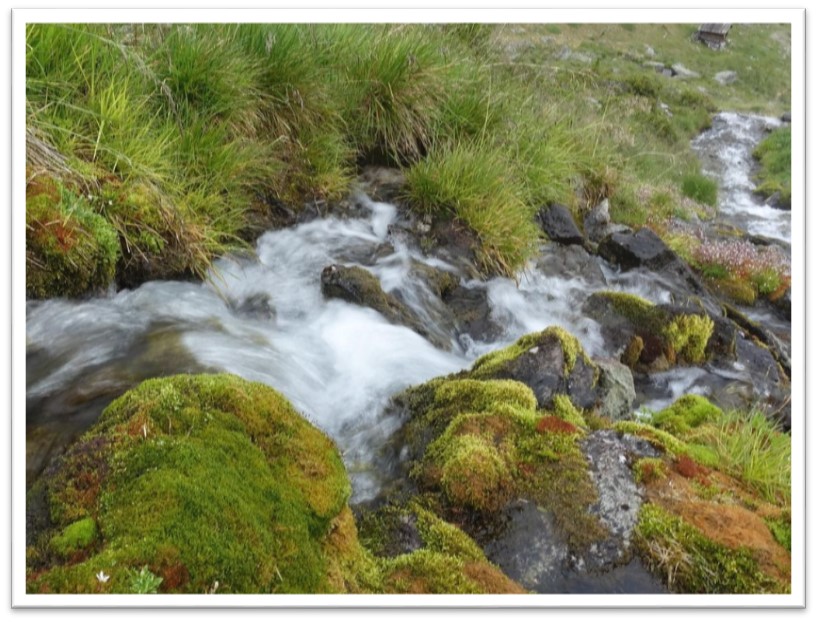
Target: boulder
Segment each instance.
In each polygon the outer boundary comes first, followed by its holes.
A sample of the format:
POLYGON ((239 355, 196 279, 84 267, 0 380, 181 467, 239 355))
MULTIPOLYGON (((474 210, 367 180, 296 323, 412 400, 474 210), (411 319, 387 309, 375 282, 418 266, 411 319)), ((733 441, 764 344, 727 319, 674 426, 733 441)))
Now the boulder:
POLYGON ((566 245, 583 244, 583 237, 576 224, 570 211, 566 206, 559 204, 552 204, 540 209, 537 215, 537 219, 542 229, 550 240, 566 245))
POLYGON ((674 77, 682 79, 691 79, 700 77, 700 74, 687 68, 681 63, 677 63, 672 65, 672 70, 674 73, 674 77))
POLYGON ((351 487, 339 452, 332 441, 295 411, 281 395, 264 385, 223 374, 171 377, 146 381, 111 404, 95 425, 57 461, 40 481, 51 521, 27 552, 27 591, 63 593, 134 593, 146 587, 163 592, 201 593, 289 593, 365 591, 375 587, 366 582, 376 569, 361 547, 348 503, 351 487))
POLYGON ((579 279, 590 285, 599 286, 605 286, 607 282, 601 267, 599 258, 589 253, 582 246, 574 245, 548 245, 544 247, 536 261, 536 269, 546 276, 567 279, 579 279))
POLYGON ((636 394, 631 369, 627 366, 614 359, 595 359, 594 361, 600 371, 598 386, 599 391, 597 413, 601 416, 612 420, 629 419, 632 415, 632 406, 636 398, 636 394))
POLYGON ((733 83, 737 80, 738 76, 737 72, 733 71, 723 71, 715 74, 713 79, 717 82, 722 85, 728 85, 733 83))

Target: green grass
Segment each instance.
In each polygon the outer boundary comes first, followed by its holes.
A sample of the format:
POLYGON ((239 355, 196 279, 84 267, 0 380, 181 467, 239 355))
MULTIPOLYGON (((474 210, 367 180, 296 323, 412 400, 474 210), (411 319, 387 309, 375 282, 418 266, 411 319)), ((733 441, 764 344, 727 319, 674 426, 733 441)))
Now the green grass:
MULTIPOLYGON (((206 273, 211 261, 256 234, 250 223, 263 223, 269 197, 297 209, 311 200, 334 202, 347 195, 362 163, 387 163, 408 169, 414 209, 444 218, 455 217, 478 234, 483 272, 513 275, 535 251, 537 242, 531 216, 543 204, 559 201, 579 215, 607 197, 615 220, 636 226, 649 225, 666 234, 661 224, 672 216, 688 217, 697 210, 683 202, 714 203, 712 189, 703 179, 688 140, 707 125, 717 109, 753 110, 775 115, 789 108, 789 75, 776 69, 787 60, 788 27, 776 25, 734 25, 727 49, 716 53, 690 39, 694 26, 681 24, 581 25, 375 25, 227 24, 171 25, 39 24, 26 28, 28 179, 57 180, 70 191, 91 198, 90 207, 117 231, 121 249, 116 278, 132 285, 149 278, 206 273), (656 51, 654 59, 667 64, 681 62, 702 77, 679 82, 644 68, 646 44, 656 51), (738 81, 722 87, 710 77, 725 68, 739 71, 738 81), (591 61, 555 58, 565 44, 591 61), (756 79, 743 79, 748 58, 756 79)), ((776 160, 786 149, 782 145, 759 153, 768 170, 788 170, 776 160)), ((34 252, 29 265, 46 264, 50 259, 34 252)))
POLYGON ((768 197, 778 192, 780 205, 790 206, 791 202, 791 127, 784 127, 773 132, 760 143, 754 152, 754 156, 760 161, 761 169, 756 176, 760 184, 757 191, 768 197))
POLYGON ((717 183, 713 180, 701 174, 697 174, 691 173, 683 177, 681 188, 683 195, 697 202, 712 206, 716 205, 717 199, 717 183))

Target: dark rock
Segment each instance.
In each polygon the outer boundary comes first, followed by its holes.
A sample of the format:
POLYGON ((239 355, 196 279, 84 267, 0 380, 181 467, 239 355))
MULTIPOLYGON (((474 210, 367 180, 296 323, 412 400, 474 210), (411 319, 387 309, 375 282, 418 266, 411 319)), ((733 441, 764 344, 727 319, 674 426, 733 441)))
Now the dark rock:
POLYGON ((636 397, 632 373, 627 366, 613 359, 595 359, 595 364, 599 367, 598 396, 599 404, 597 410, 599 415, 613 420, 628 419, 632 418, 632 406, 636 397))
POLYGON ((590 285, 603 286, 607 284, 606 279, 600 265, 600 260, 586 251, 581 245, 547 245, 542 251, 536 262, 536 269, 546 276, 568 279, 581 279, 590 285))
POLYGON ((503 328, 492 319, 487 289, 478 286, 470 287, 458 285, 443 292, 442 299, 453 315, 454 328, 458 336, 467 335, 473 340, 486 342, 495 340, 502 334, 503 328))
POLYGON ((401 170, 396 168, 372 165, 364 166, 361 176, 362 185, 367 195, 376 201, 387 202, 392 202, 400 196, 406 182, 405 176, 401 170))
POLYGON ((537 215, 537 219, 542 229, 550 240, 568 245, 578 244, 582 244, 583 240, 583 236, 574 222, 571 212, 566 206, 559 204, 552 204, 540 209, 537 215))
POLYGON ((355 266, 346 266, 335 264, 325 267, 321 274, 321 291, 326 298, 337 298, 356 305, 372 308, 392 323, 403 325, 413 330, 440 349, 450 349, 450 344, 444 339, 428 330, 412 311, 395 296, 384 292, 377 278, 365 269, 355 266))
POLYGON ((507 357, 509 349, 497 351, 482 360, 482 365, 473 367, 473 377, 517 380, 531 388, 540 408, 552 408, 554 395, 567 395, 577 408, 591 408, 598 401, 597 368, 581 349, 575 338, 560 329, 551 327, 533 336, 527 336, 509 348, 522 349, 513 356, 507 357), (571 354, 576 358, 571 368, 566 362, 571 354))
POLYGON ((780 120, 785 123, 790 123, 791 121, 791 112, 785 112, 780 116, 780 120))
POLYGON ((269 295, 262 293, 256 293, 242 300, 230 300, 228 303, 231 309, 236 313, 252 319, 265 320, 274 320, 276 316, 276 312, 270 300, 269 295))
POLYGON ((598 253, 609 262, 626 270, 642 266, 655 270, 662 268, 677 258, 675 254, 651 229, 643 228, 634 233, 613 233, 604 238, 599 244, 598 253))
POLYGON ((784 294, 772 301, 772 305, 776 312, 783 318, 788 321, 791 321, 791 291, 789 288, 784 294))

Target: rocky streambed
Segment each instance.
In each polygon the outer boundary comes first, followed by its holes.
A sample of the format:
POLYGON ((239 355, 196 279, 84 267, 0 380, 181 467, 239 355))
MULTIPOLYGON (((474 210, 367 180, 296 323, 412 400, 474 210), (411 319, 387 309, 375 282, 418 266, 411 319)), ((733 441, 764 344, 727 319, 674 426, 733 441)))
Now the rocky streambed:
MULTIPOLYGON (((699 589, 694 572, 677 561, 678 582, 656 558, 670 551, 680 514, 702 534, 695 563, 708 572, 733 572, 721 589, 775 590, 785 583, 784 552, 767 543, 760 567, 750 551, 734 571, 707 567, 733 550, 716 536, 747 518, 738 512, 716 529, 695 521, 716 502, 700 491, 719 482, 739 499, 738 486, 719 472, 715 459, 690 431, 712 420, 711 409, 759 409, 787 425, 788 385, 787 317, 774 306, 763 312, 776 318, 769 328, 724 302, 648 228, 634 231, 611 224, 601 207, 580 228, 564 210, 548 207, 539 216, 548 238, 537 260, 514 280, 476 280, 470 239, 453 225, 427 226, 387 199, 389 187, 369 182, 339 216, 315 219, 262 235, 254 255, 219 260, 209 282, 152 282, 102 299, 27 303, 27 484, 29 488, 29 544, 40 551, 31 564, 81 569, 35 572, 30 588, 81 591, 100 586, 84 576, 100 563, 146 564, 174 589, 209 589, 215 580, 235 591, 414 591, 655 592, 699 589), (175 539, 165 560, 124 558, 111 545, 148 536, 111 527, 116 521, 100 509, 117 496, 108 479, 85 481, 80 472, 114 472, 123 461, 151 471, 133 437, 174 445, 177 432, 164 413, 169 408, 198 431, 197 411, 226 430, 244 430, 271 471, 265 490, 280 472, 294 473, 297 491, 269 489, 268 494, 307 500, 295 504, 305 518, 287 522, 316 541, 288 561, 320 568, 300 582, 284 567, 266 568, 262 585, 242 573, 196 566, 175 539), (105 425, 75 443, 113 400, 149 377, 221 371, 274 388, 312 425, 334 441, 352 484, 347 494, 332 465, 332 490, 315 497, 311 480, 329 468, 322 461, 291 467, 272 454, 263 428, 240 408, 224 405, 220 386, 190 389, 186 380, 152 385, 147 409, 117 401, 105 425), (60 548, 70 527, 91 517, 94 528, 87 544, 60 548), (685 429, 649 425, 641 413, 661 411, 684 421, 685 429), (666 486, 675 481, 687 504, 669 515, 666 486), (63 497, 53 482, 81 492, 80 501, 63 497), (678 476, 684 457, 693 463, 694 477, 678 476), (456 580, 444 580, 451 567, 461 568, 456 580)), ((739 226, 787 245, 784 218, 771 231, 753 223, 764 214, 739 209, 747 194, 729 190, 719 210, 739 226)), ((711 169, 725 188, 747 160, 735 156, 724 169, 711 169)), ((747 119, 735 114, 721 120, 742 129, 747 119)), ((731 149, 716 123, 720 147, 700 147, 712 151, 731 149)), ((241 463, 241 453, 228 453, 225 464, 241 463)), ((293 447, 303 443, 300 432, 289 437, 293 447)), ((239 396, 258 389, 228 389, 239 396)))

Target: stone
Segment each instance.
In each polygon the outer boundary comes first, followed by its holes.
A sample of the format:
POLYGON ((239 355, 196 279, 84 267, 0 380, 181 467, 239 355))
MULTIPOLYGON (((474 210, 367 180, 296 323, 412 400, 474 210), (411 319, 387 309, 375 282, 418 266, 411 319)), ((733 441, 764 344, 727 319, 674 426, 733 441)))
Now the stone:
POLYGON ((646 44, 645 45, 645 54, 650 57, 652 57, 656 56, 656 52, 655 51, 652 47, 646 44))
POLYGON ((628 227, 621 225, 611 223, 609 212, 609 201, 605 198, 585 216, 583 224, 586 237, 593 243, 598 243, 604 238, 612 233, 621 233, 631 231, 628 227))
POLYGON ((785 123, 791 123, 791 112, 786 111, 788 112, 784 112, 780 117, 780 120, 785 123))
POLYGON ((691 79, 700 77, 700 74, 687 68, 681 63, 677 63, 672 65, 672 70, 674 73, 674 77, 681 79, 691 79))
POLYGON ((602 287, 608 284, 601 268, 599 258, 588 253, 581 245, 547 245, 536 260, 536 269, 546 276, 568 279, 580 279, 588 284, 602 287))
POLYGON ((733 71, 723 71, 715 74, 713 79, 717 82, 722 85, 728 85, 734 83, 738 78, 737 72, 733 71))
POLYGON ((605 237, 599 244, 598 253, 609 262, 625 270, 643 266, 650 269, 660 269, 676 259, 675 253, 651 230, 647 228, 643 228, 634 233, 613 233, 605 237))
POLYGON ((574 244, 582 244, 583 240, 583 236, 576 225, 570 210, 565 206, 560 204, 552 204, 545 207, 541 208, 537 214, 537 220, 540 226, 550 240, 563 244, 569 245, 574 244))
POLYGON ((594 362, 600 370, 598 386, 599 390, 597 413, 601 416, 613 420, 632 419, 632 406, 636 398, 636 394, 631 370, 625 365, 613 359, 595 359, 594 362))

